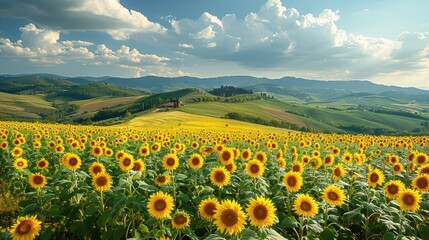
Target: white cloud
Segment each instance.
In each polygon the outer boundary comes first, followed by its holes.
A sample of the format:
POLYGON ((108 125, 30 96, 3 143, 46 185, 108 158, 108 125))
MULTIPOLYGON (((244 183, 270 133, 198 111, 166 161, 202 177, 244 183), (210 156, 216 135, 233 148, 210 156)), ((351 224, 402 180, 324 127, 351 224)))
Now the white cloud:
POLYGON ((180 43, 179 46, 183 48, 188 48, 193 49, 194 48, 193 45, 182 43, 180 43))
POLYGON ((235 14, 228 14, 222 17, 217 17, 205 12, 196 20, 189 19, 171 20, 171 26, 174 34, 170 33, 170 38, 177 39, 193 47, 189 49, 180 44, 180 52, 210 61, 214 60, 236 62, 245 68, 286 72, 289 71, 309 73, 330 78, 370 78, 376 75, 401 70, 424 68, 422 64, 418 64, 424 56, 428 57, 429 52, 428 33, 404 33, 397 39, 376 38, 350 33, 338 27, 337 22, 341 19, 340 12, 329 9, 325 9, 317 15, 299 13, 297 9, 285 7, 280 0, 269 0, 256 12, 251 12, 242 19, 238 19, 235 14))
POLYGON ((84 65, 91 65, 95 66, 108 65, 119 67, 124 66, 130 66, 130 70, 135 73, 136 69, 144 69, 148 67, 165 67, 172 59, 154 54, 146 54, 139 52, 137 49, 122 45, 119 49, 113 50, 103 44, 96 46, 90 42, 79 40, 74 40, 60 41, 60 31, 38 28, 34 24, 30 23, 20 28, 21 34, 21 39, 15 42, 4 38, 0 38, 0 56, 12 58, 28 59, 31 64, 49 66, 79 62, 84 65))
POLYGON ((126 39, 130 37, 130 34, 137 32, 151 32, 162 33, 166 31, 166 28, 157 23, 152 22, 145 16, 139 12, 125 8, 118 0, 61 0, 56 1, 42 0, 16 0, 12 1, 6 0, 0 0, 0 16, 8 16, 25 18, 31 21, 63 30, 95 30, 109 33, 114 39, 126 39))

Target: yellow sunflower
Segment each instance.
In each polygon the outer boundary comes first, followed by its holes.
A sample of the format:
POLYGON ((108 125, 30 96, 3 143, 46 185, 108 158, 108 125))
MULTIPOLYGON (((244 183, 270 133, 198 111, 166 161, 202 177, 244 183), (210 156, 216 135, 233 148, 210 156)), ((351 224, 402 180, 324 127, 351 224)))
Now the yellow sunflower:
POLYGON ((248 161, 251 157, 252 154, 250 149, 248 148, 244 150, 241 152, 241 159, 244 161, 248 161))
POLYGON ((246 208, 247 215, 249 219, 252 226, 261 228, 262 227, 269 227, 274 224, 274 223, 276 216, 276 209, 273 203, 270 199, 265 198, 261 196, 257 196, 259 197, 253 198, 251 199, 249 203, 247 210, 246 208))
POLYGON ((95 177, 98 173, 102 173, 105 172, 105 167, 102 163, 94 162, 90 165, 89 170, 89 172, 92 177, 95 177))
POLYGON ((18 158, 14 161, 14 165, 15 169, 20 170, 26 169, 28 166, 28 161, 26 159, 22 158, 18 158))
POLYGON ((221 151, 219 153, 219 160, 223 165, 230 164, 233 160, 234 162, 234 153, 232 149, 231 148, 223 147, 221 151))
POLYGON ((37 168, 41 170, 45 169, 49 166, 49 162, 44 158, 43 158, 39 160, 37 164, 37 168))
POLYGON ((265 152, 261 150, 259 151, 255 154, 254 159, 256 159, 260 161, 261 163, 265 164, 267 160, 267 156, 265 152))
POLYGON ((118 161, 120 161, 120 160, 122 157, 126 152, 124 150, 121 150, 117 151, 115 155, 115 159, 118 161))
POLYGON ((150 150, 148 145, 146 144, 144 145, 143 145, 139 148, 139 152, 140 156, 146 157, 146 156, 150 155, 150 150))
POLYGON ((401 164, 403 163, 397 162, 392 166, 392 170, 396 173, 398 174, 402 172, 404 168, 405 167, 401 164))
POLYGON ((68 169, 73 171, 79 169, 82 163, 81 159, 78 155, 71 153, 67 153, 62 156, 62 164, 68 169))
POLYGON ((384 191, 386 195, 389 199, 397 199, 399 195, 399 191, 400 192, 405 189, 405 185, 399 180, 390 180, 390 181, 386 183, 384 187, 384 191))
POLYGON ((214 216, 218 208, 219 204, 218 200, 214 198, 208 198, 204 200, 199 204, 198 210, 201 217, 207 220, 213 220, 214 218, 214 216))
POLYGON ((225 168, 225 167, 220 166, 222 167, 217 167, 213 168, 210 174, 210 179, 213 184, 220 188, 229 184, 230 178, 230 174, 225 168))
POLYGON ((154 143, 153 145, 152 143, 150 150, 155 153, 159 152, 161 149, 161 144, 159 143, 154 143))
POLYGON ((417 211, 420 207, 421 195, 415 190, 409 189, 405 189, 401 191, 400 190, 397 200, 401 210, 406 211, 417 211))
POLYGON ((17 221, 11 228, 9 231, 12 236, 13 240, 32 240, 36 238, 39 234, 41 227, 42 222, 36 219, 36 215, 31 217, 19 217, 17 221))
POLYGON ((370 186, 374 188, 378 185, 381 185, 384 181, 385 178, 383 172, 377 168, 368 174, 367 182, 370 186))
POLYGON ((415 158, 415 163, 419 165, 423 165, 427 163, 428 163, 428 155, 424 153, 418 153, 415 158))
POLYGON ((99 173, 93 177, 92 182, 92 184, 97 191, 105 191, 111 188, 112 180, 111 176, 107 173, 105 172, 101 172, 99 173))
POLYGON ((320 157, 312 157, 309 163, 310 168, 314 170, 317 170, 322 165, 322 161, 320 157))
POLYGON ((278 161, 278 163, 279 167, 284 169, 284 167, 285 169, 287 164, 285 159, 284 158, 280 158, 278 161))
POLYGON ((46 178, 44 175, 36 173, 32 174, 31 174, 29 178, 29 183, 31 187, 39 189, 44 187, 47 183, 46 178))
POLYGON ((298 192, 301 187, 303 183, 303 180, 302 175, 297 172, 292 172, 292 171, 285 174, 284 174, 283 178, 283 182, 289 192, 298 192))
POLYGON ((291 168, 291 171, 296 172, 300 174, 302 174, 304 171, 304 165, 302 163, 298 162, 296 163, 294 163, 291 168))
POLYGON ((190 223, 190 219, 189 215, 185 212, 178 212, 173 215, 171 222, 174 229, 182 229, 188 227, 190 223))
POLYGON ((323 164, 325 166, 331 166, 333 163, 335 159, 335 158, 334 154, 328 154, 324 157, 323 164))
POLYGON ((246 222, 246 216, 241 207, 235 200, 225 200, 220 204, 219 204, 218 208, 214 216, 214 223, 219 231, 224 232, 230 235, 234 235, 244 230, 246 222))
POLYGON ((176 154, 168 154, 164 156, 162 161, 163 167, 167 170, 176 170, 178 168, 179 164, 179 160, 176 154))
POLYGON ((127 153, 123 153, 120 159, 119 160, 119 165, 122 171, 127 171, 132 170, 132 169, 134 166, 134 158, 131 154, 127 153))
POLYGON ((333 175, 334 180, 338 180, 337 181, 341 179, 345 174, 345 170, 342 164, 338 164, 332 169, 333 175))
POLYGON ((202 156, 200 154, 196 153, 194 154, 192 154, 188 160, 188 162, 189 166, 193 169, 198 169, 202 168, 203 164, 204 164, 204 160, 202 156))
POLYGON ((417 172, 419 175, 424 174, 429 174, 429 164, 426 164, 422 166, 417 169, 417 172))
POLYGON ((102 155, 104 151, 102 147, 96 146, 92 148, 91 149, 91 154, 96 157, 98 157, 102 156, 102 155))
POLYGON ((341 206, 346 198, 346 196, 343 189, 342 189, 337 186, 333 185, 330 185, 323 189, 323 200, 327 203, 332 205, 341 206))
POLYGON ((314 198, 307 194, 299 194, 295 200, 294 201, 294 206, 293 206, 295 213, 299 215, 299 216, 308 217, 313 217, 317 215, 318 211, 318 205, 314 198))
POLYGON ((346 164, 348 164, 348 165, 352 163, 353 158, 351 153, 347 152, 345 153, 341 156, 341 161, 346 164))
POLYGON ((246 171, 249 176, 253 178, 258 178, 262 176, 264 172, 265 168, 264 164, 262 164, 259 160, 255 159, 250 161, 246 164, 246 171))
POLYGON ((417 177, 413 179, 412 184, 412 186, 418 190, 419 191, 423 193, 424 192, 428 192, 429 190, 429 175, 427 174, 421 174, 423 175, 418 175, 417 177))
POLYGON ((147 204, 147 208, 150 215, 151 216, 157 219, 161 219, 165 218, 170 215, 171 212, 174 208, 174 201, 172 196, 167 193, 163 193, 162 191, 158 191, 158 192, 151 195, 147 204))
POLYGON ((158 176, 155 180, 155 184, 158 186, 161 186, 170 184, 171 180, 171 177, 168 175, 162 175, 158 176))
POLYGON ((132 170, 134 171, 143 172, 145 171, 146 167, 145 163, 140 159, 137 159, 136 161, 135 159, 132 170))
POLYGON ((417 153, 413 151, 411 152, 410 152, 406 159, 407 159, 407 162, 414 162, 416 157, 418 153, 417 153))
POLYGON ((237 168, 236 164, 234 163, 236 162, 232 162, 229 164, 227 164, 224 166, 227 171, 231 174, 235 172, 237 168))
POLYGON ((14 147, 11 151, 11 155, 14 157, 20 157, 22 155, 23 151, 24 150, 20 147, 14 147))

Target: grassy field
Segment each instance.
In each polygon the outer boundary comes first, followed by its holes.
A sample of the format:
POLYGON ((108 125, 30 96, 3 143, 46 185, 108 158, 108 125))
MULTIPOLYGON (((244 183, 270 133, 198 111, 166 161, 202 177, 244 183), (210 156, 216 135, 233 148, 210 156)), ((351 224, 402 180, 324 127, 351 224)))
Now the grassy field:
POLYGON ((133 119, 128 122, 121 124, 117 126, 141 127, 162 128, 173 128, 196 129, 220 129, 224 131, 231 130, 233 131, 238 130, 246 131, 250 129, 254 129, 279 132, 282 131, 289 131, 289 130, 249 123, 229 119, 225 119, 205 116, 187 113, 179 111, 169 111, 167 112, 160 112, 150 113, 133 119))
POLYGON ((50 110, 54 109, 51 103, 45 100, 39 95, 22 95, 12 94, 0 92, 0 113, 7 115, 11 115, 19 117, 34 118, 39 118, 38 112, 50 110))
MULTIPOLYGON (((243 103, 231 103, 205 102, 192 104, 188 104, 180 108, 180 110, 189 113, 215 117, 223 117, 230 112, 236 112, 241 114, 260 118, 266 120, 281 120, 295 124, 300 127, 307 127, 321 131, 340 131, 337 126, 343 126, 352 125, 369 127, 374 128, 382 128, 392 130, 409 131, 421 127, 422 119, 407 117, 383 113, 377 113, 364 110, 338 110, 329 108, 329 105, 325 106, 317 106, 297 104, 291 104, 280 101, 257 100, 243 103)), ((380 105, 385 99, 379 101, 380 105)))
POLYGON ((109 97, 95 98, 86 100, 76 101, 71 102, 71 103, 79 105, 79 108, 77 114, 80 114, 86 112, 95 112, 103 108, 109 108, 117 106, 123 104, 128 104, 134 102, 145 96, 133 96, 131 97, 109 97))

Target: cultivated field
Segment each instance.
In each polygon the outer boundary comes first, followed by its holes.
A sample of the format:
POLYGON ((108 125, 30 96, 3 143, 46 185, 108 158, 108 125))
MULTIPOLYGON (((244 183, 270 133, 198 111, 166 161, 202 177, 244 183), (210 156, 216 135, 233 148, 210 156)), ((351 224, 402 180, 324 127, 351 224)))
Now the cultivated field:
POLYGON ((335 135, 293 132, 228 120, 206 117, 173 111, 146 115, 132 120, 124 126, 108 127, 0 122, 0 178, 1 184, 0 239, 77 239, 323 239, 426 239, 429 234, 429 159, 429 137, 395 137, 360 135, 335 135))

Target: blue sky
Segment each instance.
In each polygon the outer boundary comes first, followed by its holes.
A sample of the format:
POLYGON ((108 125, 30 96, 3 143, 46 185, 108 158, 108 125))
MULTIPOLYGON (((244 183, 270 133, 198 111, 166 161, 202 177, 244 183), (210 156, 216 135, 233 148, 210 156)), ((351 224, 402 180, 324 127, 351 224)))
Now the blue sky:
POLYGON ((13 0, 0 0, 0 74, 49 73, 70 76, 105 76, 136 77, 148 75, 171 76, 187 75, 201 77, 228 75, 248 75, 273 78, 289 76, 328 80, 364 79, 387 85, 412 86, 429 89, 429 15, 425 12, 429 7, 429 0, 365 0, 355 1, 333 0, 143 0, 13 0))

